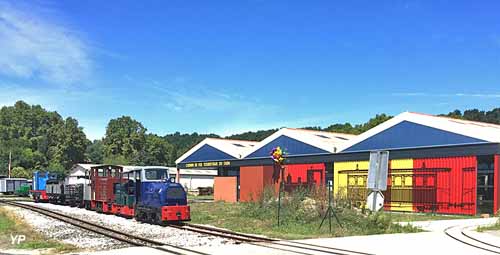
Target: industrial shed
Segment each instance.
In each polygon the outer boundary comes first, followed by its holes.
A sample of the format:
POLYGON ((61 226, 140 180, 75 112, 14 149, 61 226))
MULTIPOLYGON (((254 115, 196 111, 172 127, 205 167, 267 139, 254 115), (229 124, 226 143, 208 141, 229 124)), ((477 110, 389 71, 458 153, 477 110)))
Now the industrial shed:
POLYGON ((358 136, 294 129, 282 129, 258 144, 254 144, 242 158, 192 157, 188 153, 183 156, 183 160, 178 162, 178 167, 199 167, 217 169, 220 176, 238 176, 237 200, 246 201, 253 199, 267 186, 275 186, 273 161, 268 157, 272 148, 280 146, 287 152, 286 171, 290 174, 291 178, 286 174, 285 182, 296 183, 312 180, 318 184, 325 184, 327 180, 333 180, 334 195, 344 197, 362 204, 366 199, 366 181, 368 166, 369 152, 375 150, 390 150, 390 167, 388 177, 388 189, 385 193, 385 210, 416 212, 432 212, 452 214, 465 214, 492 213, 498 211, 500 207, 499 171, 500 149, 500 125, 462 120, 410 112, 404 112, 358 136))

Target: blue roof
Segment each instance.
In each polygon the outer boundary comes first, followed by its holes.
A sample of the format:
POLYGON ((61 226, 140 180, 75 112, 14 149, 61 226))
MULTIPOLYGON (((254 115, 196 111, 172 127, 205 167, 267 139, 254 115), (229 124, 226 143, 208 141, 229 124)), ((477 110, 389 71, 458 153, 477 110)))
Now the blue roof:
POLYGON ((434 146, 455 145, 486 142, 487 141, 467 136, 446 131, 411 122, 407 121, 403 121, 399 123, 347 148, 342 152, 347 152, 373 150, 387 149, 410 148, 428 146, 434 146))
POLYGON ((236 158, 207 144, 205 144, 182 161, 181 163, 192 162, 204 161, 208 161, 225 160, 236 159, 236 158))
POLYGON ((325 153, 329 152, 300 141, 284 135, 282 135, 266 144, 262 147, 253 152, 244 158, 250 158, 269 157, 272 150, 277 147, 280 146, 285 153, 290 156, 295 155, 317 154, 320 153, 325 153))

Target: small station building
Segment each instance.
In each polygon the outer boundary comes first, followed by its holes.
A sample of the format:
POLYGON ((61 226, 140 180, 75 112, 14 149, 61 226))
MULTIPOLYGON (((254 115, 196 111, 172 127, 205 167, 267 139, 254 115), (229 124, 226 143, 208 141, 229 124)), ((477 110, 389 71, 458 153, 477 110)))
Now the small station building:
POLYGON ((364 203, 367 194, 366 185, 370 151, 381 150, 388 150, 390 154, 388 181, 388 188, 385 192, 384 210, 412 212, 428 212, 475 215, 481 213, 494 213, 500 209, 500 125, 469 121, 409 112, 404 112, 360 135, 354 135, 298 129, 284 128, 260 142, 240 141, 207 138, 180 157, 176 162, 178 168, 198 168, 218 170, 214 181, 215 199, 230 201, 248 201, 258 198, 266 187, 277 187, 279 176, 269 155, 272 149, 279 146, 286 152, 286 164, 284 174, 285 190, 291 190, 300 186, 321 186, 332 180, 334 196, 351 200, 358 203, 364 203))

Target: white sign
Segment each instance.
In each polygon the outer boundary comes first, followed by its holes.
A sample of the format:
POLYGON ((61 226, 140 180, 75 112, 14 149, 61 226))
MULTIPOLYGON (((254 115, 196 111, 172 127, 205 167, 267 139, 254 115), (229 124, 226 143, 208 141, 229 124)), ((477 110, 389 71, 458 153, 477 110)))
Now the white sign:
POLYGON ((387 189, 388 162, 389 158, 389 151, 376 151, 374 152, 370 152, 370 164, 368 172, 367 188, 374 190, 382 190, 382 191, 387 189))
POLYGON ((374 212, 378 211, 382 209, 384 204, 384 198, 383 194, 379 191, 373 191, 368 195, 367 200, 367 208, 374 212))

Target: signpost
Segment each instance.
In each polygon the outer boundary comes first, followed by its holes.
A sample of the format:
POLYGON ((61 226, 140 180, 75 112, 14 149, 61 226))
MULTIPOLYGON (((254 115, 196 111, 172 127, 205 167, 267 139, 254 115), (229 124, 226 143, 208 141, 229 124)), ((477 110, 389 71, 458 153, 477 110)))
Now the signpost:
POLYGON ((370 164, 368 172, 367 188, 371 191, 370 192, 367 198, 367 206, 373 213, 379 210, 383 207, 384 201, 384 197, 381 191, 385 191, 387 188, 388 164, 389 158, 389 151, 374 151, 370 153, 370 164))

